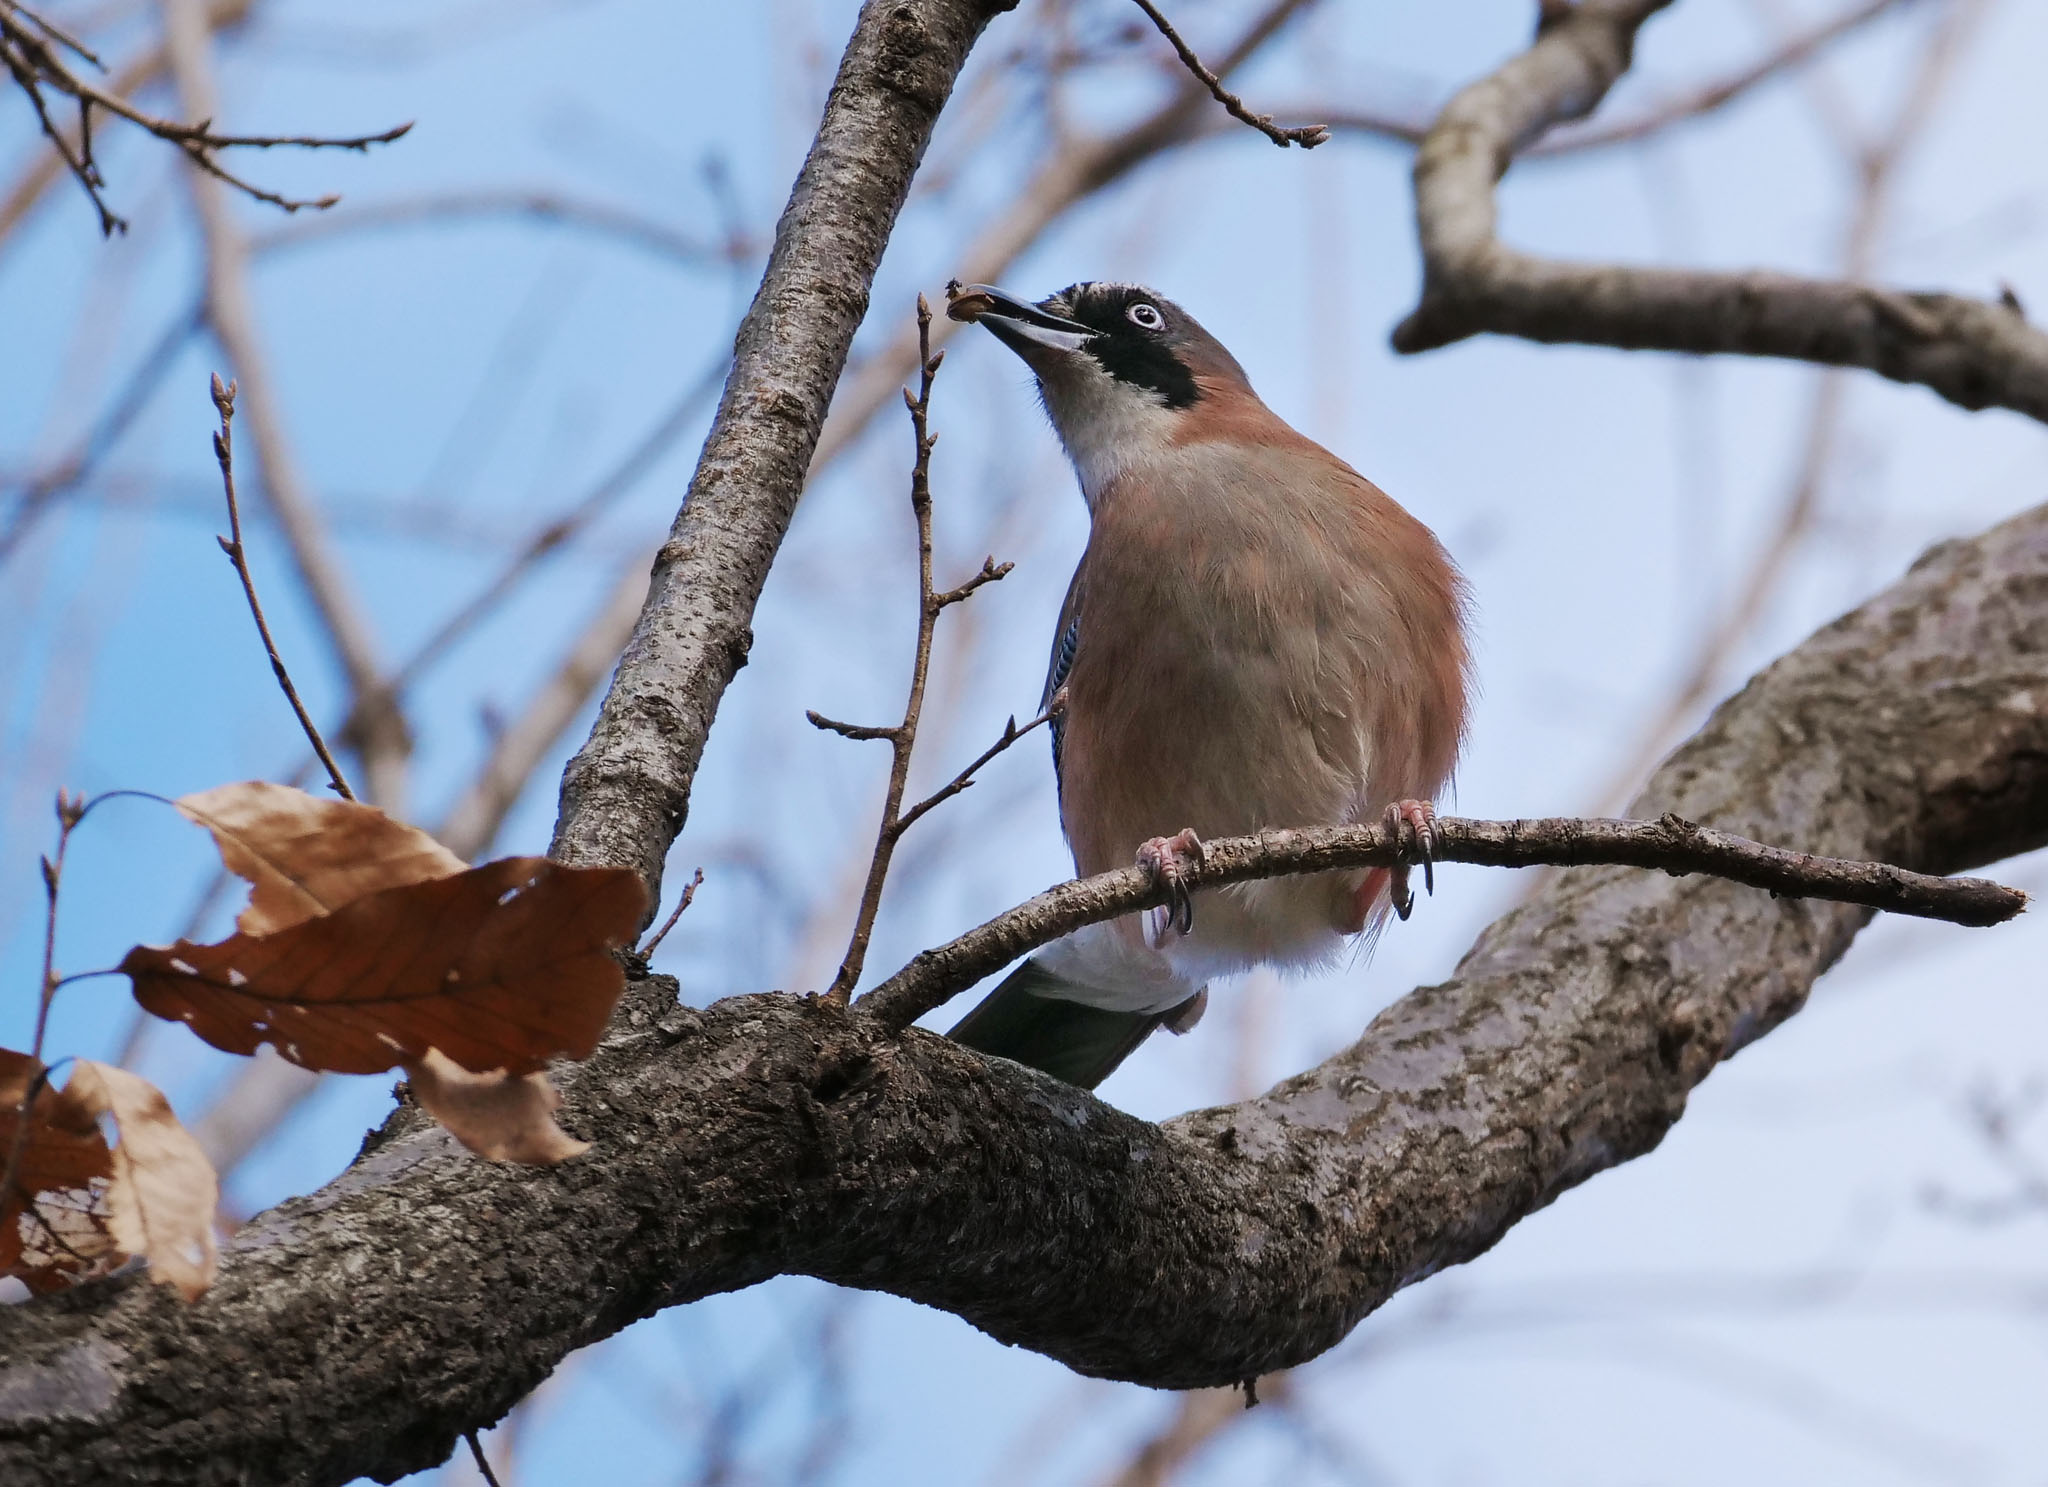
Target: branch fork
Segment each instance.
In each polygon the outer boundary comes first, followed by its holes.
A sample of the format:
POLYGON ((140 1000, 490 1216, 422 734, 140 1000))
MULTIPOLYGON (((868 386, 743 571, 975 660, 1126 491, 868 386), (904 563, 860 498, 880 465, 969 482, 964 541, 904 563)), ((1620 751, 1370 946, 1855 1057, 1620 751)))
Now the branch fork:
POLYGON ((1012 715, 998 740, 937 791, 905 810, 902 805, 927 687, 931 653, 938 621, 945 610, 970 598, 976 591, 1005 577, 1015 565, 988 557, 980 569, 959 586, 941 591, 934 585, 932 503, 928 464, 938 438, 928 425, 930 394, 945 353, 930 348, 931 308, 921 293, 916 310, 921 376, 916 393, 904 388, 903 396, 912 423, 915 451, 911 482, 911 505, 916 522, 919 560, 919 620, 910 688, 901 722, 884 726, 858 725, 807 712, 812 725, 850 739, 887 741, 892 748, 892 766, 876 842, 848 949, 826 995, 833 1002, 846 1003, 860 977, 894 850, 909 828, 931 810, 970 787, 978 770, 1055 715, 1057 702, 1021 728, 1012 715))
POLYGON ((115 90, 87 81, 61 55, 68 51, 103 73, 106 65, 80 41, 16 0, 0 0, 0 61, 37 116, 40 128, 96 209, 103 235, 125 233, 128 223, 108 206, 102 193, 105 182, 93 155, 93 111, 97 108, 179 148, 199 168, 247 196, 289 212, 331 207, 340 197, 293 198, 259 187, 228 170, 217 158, 220 151, 243 148, 266 149, 282 147, 366 151, 372 146, 394 141, 410 131, 411 122, 376 133, 350 137, 224 134, 215 132, 211 118, 188 124, 144 113, 115 90), (79 115, 75 145, 52 118, 45 89, 74 101, 79 115))

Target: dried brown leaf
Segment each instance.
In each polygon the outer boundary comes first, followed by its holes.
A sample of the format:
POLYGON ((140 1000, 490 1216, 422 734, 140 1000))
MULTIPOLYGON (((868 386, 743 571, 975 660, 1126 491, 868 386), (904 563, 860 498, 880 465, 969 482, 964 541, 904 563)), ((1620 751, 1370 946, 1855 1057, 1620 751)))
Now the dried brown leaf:
POLYGON ((146 1080, 119 1068, 89 1060, 77 1060, 61 1093, 65 1103, 91 1116, 112 1115, 120 1137, 112 1152, 113 1181, 107 1195, 107 1227, 118 1250, 147 1259, 152 1278, 177 1289, 187 1302, 194 1300, 211 1286, 218 1265, 213 1223, 219 1195, 216 1173, 195 1139, 178 1121, 163 1093, 146 1080))
POLYGON ((644 916, 645 890, 637 875, 623 868, 569 868, 538 857, 507 858, 456 875, 370 893, 332 912, 265 935, 238 934, 218 944, 135 948, 122 962, 140 1004, 157 1016, 186 1022, 204 1040, 231 1053, 249 1054, 266 1041, 303 1068, 370 1074, 423 1057, 431 1047, 472 1072, 534 1073, 554 1056, 588 1057, 623 988, 623 972, 610 950, 631 941, 644 916))
POLYGON ((552 1117, 562 1101, 544 1072, 513 1077, 502 1070, 479 1074, 468 1071, 432 1047, 420 1058, 404 1065, 417 1103, 469 1149, 486 1159, 541 1165, 555 1164, 589 1150, 589 1144, 566 1134, 552 1117))
POLYGON ((226 868, 251 884, 250 900, 236 924, 245 935, 269 934, 337 909, 371 892, 460 874, 468 866, 424 830, 393 819, 373 807, 354 802, 315 797, 295 788, 252 780, 187 795, 174 802, 181 813, 211 832, 226 868))
POLYGON ((18 1278, 38 1293, 60 1289, 112 1269, 126 1257, 112 1238, 108 1198, 114 1183, 114 1159, 94 1113, 51 1084, 39 1059, 11 1050, 0 1050, 0 1168, 20 1146, 12 1184, 0 1197, 0 1274, 18 1278), (23 1133, 21 1110, 33 1090, 35 1098, 23 1133))

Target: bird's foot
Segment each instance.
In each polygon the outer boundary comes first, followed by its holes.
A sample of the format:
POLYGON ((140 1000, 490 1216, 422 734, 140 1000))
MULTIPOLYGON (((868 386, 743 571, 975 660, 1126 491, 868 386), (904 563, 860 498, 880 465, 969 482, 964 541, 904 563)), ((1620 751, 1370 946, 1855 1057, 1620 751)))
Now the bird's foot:
POLYGON ((1142 844, 1136 854, 1137 864, 1148 873, 1156 884, 1165 888, 1169 895, 1167 904, 1155 914, 1155 942, 1162 942, 1170 931, 1184 936, 1191 932, 1193 923, 1192 894, 1186 883, 1187 870, 1204 862, 1203 844, 1192 828, 1184 828, 1174 836, 1153 838, 1142 844))
POLYGON ((1396 845, 1407 860, 1395 863, 1391 869, 1391 903, 1396 915, 1405 922, 1413 911, 1413 895, 1408 883, 1411 862, 1419 862, 1423 869, 1425 890, 1433 895, 1433 864, 1436 847, 1435 813, 1432 802, 1404 799, 1388 804, 1383 817, 1383 824, 1394 836, 1396 845))

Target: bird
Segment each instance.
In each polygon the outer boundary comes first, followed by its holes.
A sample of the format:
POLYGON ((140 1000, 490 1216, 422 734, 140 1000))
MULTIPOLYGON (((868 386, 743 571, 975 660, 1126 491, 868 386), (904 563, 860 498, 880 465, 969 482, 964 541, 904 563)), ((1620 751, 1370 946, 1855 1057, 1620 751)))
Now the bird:
POLYGON ((1267 408, 1233 355, 1180 306, 1141 284, 1080 282, 1034 303, 987 284, 948 285, 948 316, 983 326, 1026 363, 1088 507, 1091 532, 1059 615, 1045 690, 1062 827, 1080 876, 1139 863, 1170 891, 1166 907, 1087 927, 1036 951, 948 1033, 954 1041, 1092 1090, 1157 1028, 1188 1032, 1206 1007, 1209 981, 1261 965, 1300 970, 1327 966, 1412 905, 1406 865, 1279 878, 1189 893, 1184 879, 1206 839, 1280 827, 1386 822, 1427 874, 1434 845, 1434 800, 1448 785, 1464 738, 1471 682, 1467 585, 1432 531, 1371 482, 1267 408))

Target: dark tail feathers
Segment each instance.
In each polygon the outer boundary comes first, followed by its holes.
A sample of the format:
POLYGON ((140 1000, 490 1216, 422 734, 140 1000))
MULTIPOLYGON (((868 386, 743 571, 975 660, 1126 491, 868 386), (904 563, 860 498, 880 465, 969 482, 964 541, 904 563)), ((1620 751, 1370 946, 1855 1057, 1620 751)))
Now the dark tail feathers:
POLYGON ((1080 1088, 1093 1089, 1155 1030, 1188 1009, 1186 1004, 1165 1012, 1120 1012, 1060 998, 1059 992, 1067 984, 1034 960, 1026 960, 949 1032, 950 1037, 968 1047, 1033 1067, 1080 1088))

